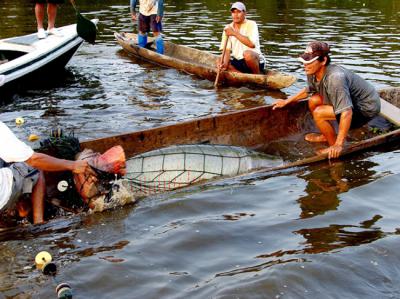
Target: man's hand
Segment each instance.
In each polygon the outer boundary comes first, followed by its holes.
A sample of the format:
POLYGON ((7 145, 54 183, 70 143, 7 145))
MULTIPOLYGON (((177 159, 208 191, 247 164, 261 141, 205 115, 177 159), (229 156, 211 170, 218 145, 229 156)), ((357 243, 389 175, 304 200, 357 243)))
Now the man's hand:
POLYGON ((224 29, 225 33, 228 37, 231 36, 236 36, 236 35, 238 32, 234 30, 231 26, 227 25, 224 29))
POLYGON ((323 155, 321 154, 326 154, 328 155, 328 159, 333 159, 338 158, 343 150, 343 146, 341 145, 335 144, 327 148, 317 151, 317 154, 323 155))
POLYGON ((136 22, 137 20, 137 16, 136 12, 135 12, 131 13, 131 15, 132 21, 136 22))
POLYGON ((73 167, 72 172, 77 174, 84 173, 87 175, 97 176, 94 170, 91 167, 86 160, 75 160, 74 163, 73 167))
POLYGON ((274 103, 273 102, 273 106, 272 109, 275 110, 277 108, 281 108, 285 107, 288 103, 288 101, 287 100, 279 99, 274 103))
POLYGON ((157 15, 156 18, 156 23, 160 23, 162 19, 162 16, 157 15))

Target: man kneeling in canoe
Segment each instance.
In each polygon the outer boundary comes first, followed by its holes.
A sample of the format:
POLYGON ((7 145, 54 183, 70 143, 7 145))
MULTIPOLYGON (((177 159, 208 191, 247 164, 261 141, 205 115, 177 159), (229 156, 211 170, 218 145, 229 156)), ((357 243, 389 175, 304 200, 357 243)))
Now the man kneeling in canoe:
POLYGON ((338 65, 330 64, 331 59, 329 55, 330 49, 328 44, 324 42, 315 41, 308 44, 305 52, 298 58, 303 63, 307 79, 308 86, 302 89, 296 95, 292 96, 285 100, 278 100, 274 105, 273 109, 281 108, 289 104, 306 98, 311 94, 308 101, 308 105, 314 119, 315 123, 322 134, 310 133, 305 136, 305 139, 310 142, 327 142, 329 147, 320 151, 319 154, 328 154, 328 158, 337 158, 342 152, 349 129, 360 127, 368 122, 380 112, 380 100, 377 92, 372 85, 356 74, 338 65), (339 123, 337 135, 330 121, 336 121, 339 123))
POLYGON ((220 50, 223 51, 222 57, 217 62, 218 66, 221 70, 225 70, 237 72, 258 74, 262 73, 264 69, 265 61, 260 49, 258 28, 256 22, 246 19, 246 6, 241 2, 236 2, 231 7, 231 13, 233 22, 225 27, 222 37, 220 50))
POLYGON ((44 154, 35 152, 27 145, 18 139, 4 123, 0 122, 0 135, 2 139, 2 145, 0 145, 0 221, 4 217, 12 217, 16 209, 18 210, 20 217, 25 217, 29 212, 30 208, 20 205, 25 201, 21 201, 24 194, 31 194, 31 198, 33 214, 33 223, 39 223, 43 222, 44 210, 44 200, 46 189, 44 177, 42 171, 71 171, 77 174, 96 175, 91 169, 87 161, 81 160, 73 161, 60 159, 44 154))

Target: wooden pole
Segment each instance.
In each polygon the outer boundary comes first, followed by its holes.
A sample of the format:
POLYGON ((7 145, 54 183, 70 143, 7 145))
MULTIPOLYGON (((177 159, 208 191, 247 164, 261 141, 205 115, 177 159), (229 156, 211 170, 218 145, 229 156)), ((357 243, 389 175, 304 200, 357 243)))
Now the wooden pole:
MULTIPOLYGON (((229 40, 229 36, 226 36, 226 38, 223 49, 221 60, 221 65, 224 61, 224 59, 227 46, 228 40, 229 40)), ((214 87, 217 87, 218 85, 219 78, 221 70, 220 66, 218 66, 216 78, 214 83, 214 87)))

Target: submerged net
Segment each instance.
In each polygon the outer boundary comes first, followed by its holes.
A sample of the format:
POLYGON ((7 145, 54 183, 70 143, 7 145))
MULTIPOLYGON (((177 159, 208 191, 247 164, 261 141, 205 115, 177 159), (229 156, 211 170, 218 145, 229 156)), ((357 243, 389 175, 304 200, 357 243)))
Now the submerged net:
POLYGON ((158 193, 166 192, 199 183, 208 180, 238 175, 260 168, 272 167, 280 165, 283 162, 275 157, 249 150, 241 147, 222 145, 179 145, 156 150, 135 156, 127 161, 127 173, 124 177, 125 184, 135 196, 145 196, 158 193))

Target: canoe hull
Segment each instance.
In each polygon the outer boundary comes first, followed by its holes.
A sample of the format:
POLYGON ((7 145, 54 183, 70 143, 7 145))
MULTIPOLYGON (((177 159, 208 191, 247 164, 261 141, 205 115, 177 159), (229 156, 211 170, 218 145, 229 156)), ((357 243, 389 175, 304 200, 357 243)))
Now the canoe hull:
MULTIPOLYGON (((207 52, 188 47, 175 44, 171 42, 165 41, 165 55, 161 55, 157 53, 153 49, 139 47, 136 43, 137 35, 132 33, 114 33, 115 37, 117 41, 127 53, 137 58, 159 65, 176 69, 214 82, 217 74, 215 66, 218 56, 207 52)), ((288 87, 294 83, 297 79, 292 75, 274 70, 269 70, 266 75, 245 74, 236 72, 221 72, 220 77, 221 83, 232 86, 249 85, 272 89, 280 89, 288 87)))

